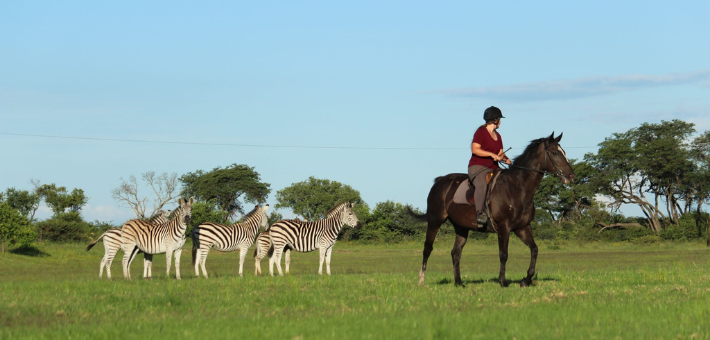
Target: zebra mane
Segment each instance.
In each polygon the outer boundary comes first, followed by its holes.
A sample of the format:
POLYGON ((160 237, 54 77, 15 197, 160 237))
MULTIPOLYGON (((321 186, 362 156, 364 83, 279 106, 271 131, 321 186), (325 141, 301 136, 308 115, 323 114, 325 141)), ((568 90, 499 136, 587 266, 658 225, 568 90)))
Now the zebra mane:
POLYGON ((260 205, 256 205, 253 210, 242 217, 242 222, 245 222, 259 215, 260 210, 261 212, 261 207, 260 205))
POLYGON ((338 204, 334 207, 326 212, 324 215, 325 219, 326 218, 330 215, 342 209, 343 209, 344 206, 350 202, 345 201, 347 202, 342 202, 338 204))

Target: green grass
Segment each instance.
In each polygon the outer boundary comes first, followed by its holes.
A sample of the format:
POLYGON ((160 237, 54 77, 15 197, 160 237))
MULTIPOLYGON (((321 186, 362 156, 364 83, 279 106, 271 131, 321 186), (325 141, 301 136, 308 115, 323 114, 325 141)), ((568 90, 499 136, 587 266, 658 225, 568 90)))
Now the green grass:
POLYGON ((89 252, 84 251, 85 245, 41 245, 38 252, 0 253, 0 339, 38 338, 43 339, 70 338, 164 338, 371 339, 547 339, 673 339, 710 338, 710 264, 707 247, 699 243, 670 243, 649 245, 615 244, 541 244, 537 276, 533 287, 521 288, 514 284, 524 276, 529 260, 529 251, 517 240, 511 240, 511 254, 507 274, 513 285, 504 289, 497 284, 498 262, 497 247, 492 237, 484 241, 469 241, 462 258, 462 273, 466 288, 454 287, 450 254, 452 239, 438 240, 429 262, 425 287, 417 285, 422 246, 420 242, 395 245, 336 244, 332 262, 333 276, 317 276, 318 253, 292 254, 291 276, 268 277, 268 260, 261 261, 267 276, 255 277, 251 252, 245 264, 245 277, 238 278, 238 253, 210 252, 207 263, 210 279, 195 279, 188 248, 183 253, 180 281, 165 278, 165 256, 155 256, 152 281, 137 279, 142 272, 141 256, 132 265, 133 282, 122 279, 120 258, 113 262, 113 280, 98 279, 98 268, 104 249, 99 245, 89 252))

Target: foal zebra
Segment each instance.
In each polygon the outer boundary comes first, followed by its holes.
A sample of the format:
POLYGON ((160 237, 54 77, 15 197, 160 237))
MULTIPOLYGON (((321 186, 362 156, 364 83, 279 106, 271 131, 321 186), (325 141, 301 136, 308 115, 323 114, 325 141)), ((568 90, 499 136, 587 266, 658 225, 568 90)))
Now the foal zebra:
POLYGON ((208 222, 201 224, 193 230, 192 235, 193 244, 192 253, 192 262, 195 268, 195 275, 199 278, 199 268, 202 268, 203 277, 208 278, 205 266, 206 259, 210 248, 214 247, 217 251, 228 252, 240 249, 239 277, 243 276, 243 265, 248 249, 254 242, 256 235, 260 229, 266 229, 268 226, 268 218, 265 212, 269 208, 268 204, 262 208, 260 205, 255 206, 254 210, 244 217, 243 222, 230 225, 224 225, 208 222))
MULTIPOLYGON (((103 238, 105 253, 100 264, 100 272, 99 277, 100 279, 103 275, 104 266, 106 268, 107 278, 111 280, 111 265, 114 258, 117 253, 121 248, 121 228, 112 228, 107 230, 93 242, 87 246, 86 251, 88 251, 93 248, 95 244, 103 238)), ((167 222, 171 211, 169 210, 158 210, 147 222, 154 224, 159 224, 167 222)), ((144 277, 146 269, 151 270, 147 266, 147 262, 144 258, 144 277)))
MULTIPOLYGON (((180 257, 185 240, 185 231, 190 220, 192 206, 195 198, 191 198, 187 201, 181 198, 178 200, 179 206, 174 212, 174 217, 171 221, 161 224, 155 225, 139 220, 131 220, 122 226, 122 243, 121 247, 124 252, 122 264, 124 277, 130 280, 130 265, 139 250, 145 253, 149 268, 152 263, 152 255, 165 253, 167 265, 166 274, 168 278, 171 266, 172 255, 175 257, 176 275, 176 279, 181 279, 180 274, 180 257)), ((145 278, 150 278, 153 273, 148 273, 149 275, 145 278)))
POLYGON ((295 250, 299 252, 309 252, 319 248, 320 255, 319 274, 322 274, 322 270, 324 259, 326 263, 326 272, 330 276, 330 260, 333 247, 337 239, 337 235, 345 224, 359 228, 360 226, 357 216, 353 212, 353 204, 348 202, 344 202, 331 209, 326 215, 326 219, 310 222, 303 222, 299 223, 291 221, 284 220, 277 222, 269 228, 269 232, 274 249, 274 253, 269 262, 269 268, 271 276, 274 276, 273 265, 276 264, 280 276, 283 274, 280 262, 283 251, 287 248, 295 250))
MULTIPOLYGON (((264 231, 259 233, 255 242, 255 250, 253 255, 255 259, 255 275, 260 275, 262 272, 260 263, 262 259, 268 255, 270 256, 273 255, 273 249, 268 231, 264 231)), ((288 274, 290 265, 290 248, 284 249, 285 267, 285 273, 288 274)), ((290 221, 301 223, 303 220, 297 219, 289 220, 290 221)))

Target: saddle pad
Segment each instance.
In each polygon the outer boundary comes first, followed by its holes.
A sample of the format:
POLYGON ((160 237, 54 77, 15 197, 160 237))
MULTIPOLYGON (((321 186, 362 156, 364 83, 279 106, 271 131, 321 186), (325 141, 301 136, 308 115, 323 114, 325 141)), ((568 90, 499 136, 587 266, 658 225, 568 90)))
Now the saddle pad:
POLYGON ((466 180, 461 182, 456 190, 456 191, 453 198, 453 202, 456 204, 464 204, 469 205, 469 204, 466 198, 466 193, 471 186, 470 185, 468 180, 466 180))

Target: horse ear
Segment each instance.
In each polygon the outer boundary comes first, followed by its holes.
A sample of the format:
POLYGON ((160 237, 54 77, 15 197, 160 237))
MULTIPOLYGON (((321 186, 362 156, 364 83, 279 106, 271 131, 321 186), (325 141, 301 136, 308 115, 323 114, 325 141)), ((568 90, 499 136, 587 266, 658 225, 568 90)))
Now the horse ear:
POLYGON ((558 143, 559 143, 563 135, 563 133, 559 133, 561 134, 554 140, 558 143))

